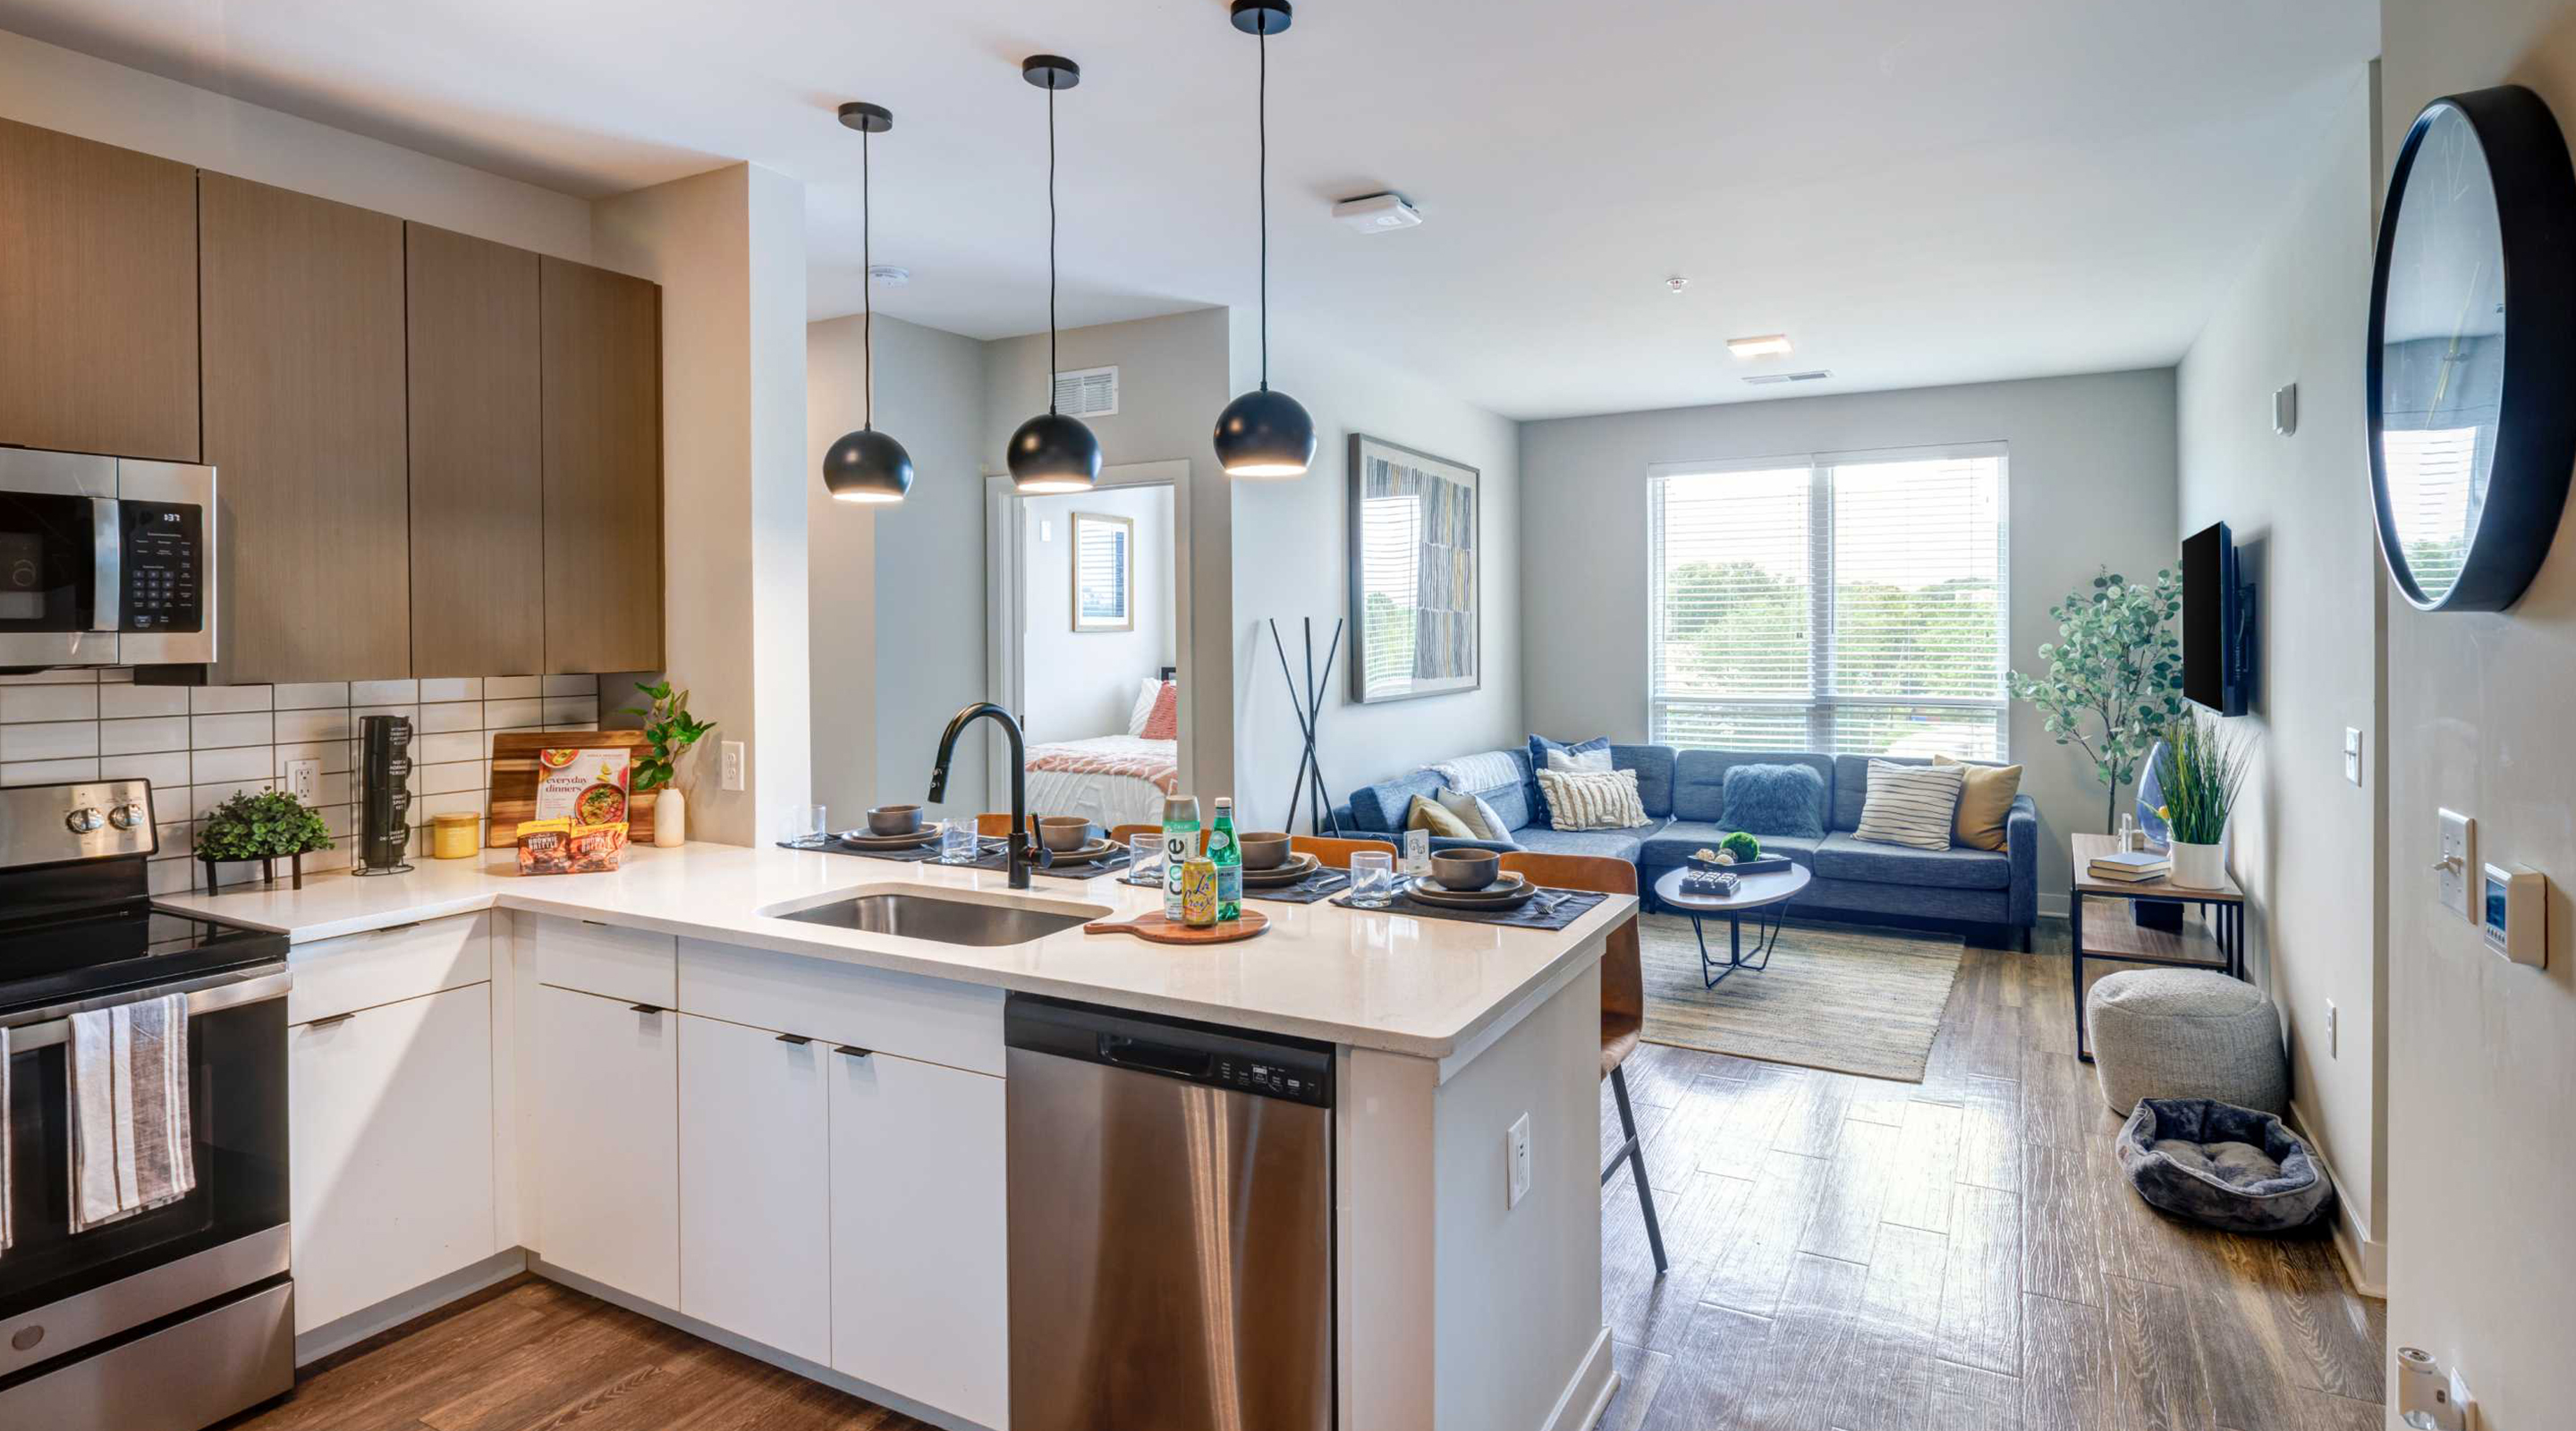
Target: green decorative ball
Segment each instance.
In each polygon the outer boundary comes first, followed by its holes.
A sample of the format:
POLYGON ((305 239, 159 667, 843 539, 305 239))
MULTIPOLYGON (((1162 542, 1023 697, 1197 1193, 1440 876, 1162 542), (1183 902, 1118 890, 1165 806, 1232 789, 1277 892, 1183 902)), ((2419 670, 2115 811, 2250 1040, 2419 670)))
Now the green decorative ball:
POLYGON ((1727 834, 1721 841, 1719 848, 1732 856, 1736 862, 1740 863, 1758 859, 1761 854, 1761 848, 1757 839, 1750 833, 1738 831, 1727 834))

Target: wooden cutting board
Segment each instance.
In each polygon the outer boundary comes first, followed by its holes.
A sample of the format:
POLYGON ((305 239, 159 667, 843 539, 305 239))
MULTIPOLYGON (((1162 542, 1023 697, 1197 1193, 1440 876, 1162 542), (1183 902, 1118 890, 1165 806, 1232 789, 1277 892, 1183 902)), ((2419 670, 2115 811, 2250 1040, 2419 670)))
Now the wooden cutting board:
MULTIPOLYGON (((491 781, 489 817, 486 823, 487 847, 514 847, 518 823, 536 818, 534 797, 540 780, 539 752, 548 749, 577 748, 604 749, 627 748, 636 753, 629 758, 638 764, 651 747, 642 731, 500 731, 491 737, 491 781)), ((651 844, 653 836, 653 809, 659 793, 629 791, 627 824, 629 845, 651 844)))
POLYGON ((1181 945, 1214 944, 1249 939, 1265 931, 1269 924, 1267 916, 1258 911, 1245 909, 1239 919, 1204 927, 1193 927, 1169 920, 1158 910, 1139 915, 1132 921, 1105 921, 1084 926, 1086 934, 1130 934, 1150 942, 1181 945))

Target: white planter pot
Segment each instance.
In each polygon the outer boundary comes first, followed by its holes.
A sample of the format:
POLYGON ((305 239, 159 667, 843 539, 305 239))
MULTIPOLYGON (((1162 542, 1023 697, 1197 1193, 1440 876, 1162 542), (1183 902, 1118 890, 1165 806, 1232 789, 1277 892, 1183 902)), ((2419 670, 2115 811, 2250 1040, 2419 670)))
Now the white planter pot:
POLYGON ((2218 889, 2226 883, 2224 848, 2221 844, 2196 844, 2176 840, 2170 843, 2171 881, 2176 885, 2193 889, 2218 889))
POLYGON ((665 785, 658 794, 653 807, 655 830, 653 842, 656 847, 675 848, 685 844, 686 801, 677 785, 665 785))

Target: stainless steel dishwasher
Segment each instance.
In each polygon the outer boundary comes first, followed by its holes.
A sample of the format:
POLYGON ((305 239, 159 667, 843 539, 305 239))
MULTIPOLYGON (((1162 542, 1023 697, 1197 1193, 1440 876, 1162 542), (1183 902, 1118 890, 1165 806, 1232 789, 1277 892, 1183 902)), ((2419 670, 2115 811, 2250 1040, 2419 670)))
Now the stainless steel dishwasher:
POLYGON ((1012 1431, 1328 1431, 1333 1426, 1332 1057, 1330 1046, 1015 994, 1006 1006, 1009 1320, 1012 1431))

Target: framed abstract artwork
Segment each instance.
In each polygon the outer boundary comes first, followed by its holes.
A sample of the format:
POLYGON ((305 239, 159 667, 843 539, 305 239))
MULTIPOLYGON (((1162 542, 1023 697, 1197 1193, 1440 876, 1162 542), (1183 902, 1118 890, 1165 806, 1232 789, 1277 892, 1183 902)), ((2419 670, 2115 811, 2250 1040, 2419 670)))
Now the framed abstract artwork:
POLYGON ((1356 432, 1349 437, 1348 543, 1350 622, 1354 645, 1349 663, 1351 698, 1357 703, 1376 703, 1472 691, 1481 685, 1480 473, 1478 469, 1356 432))

